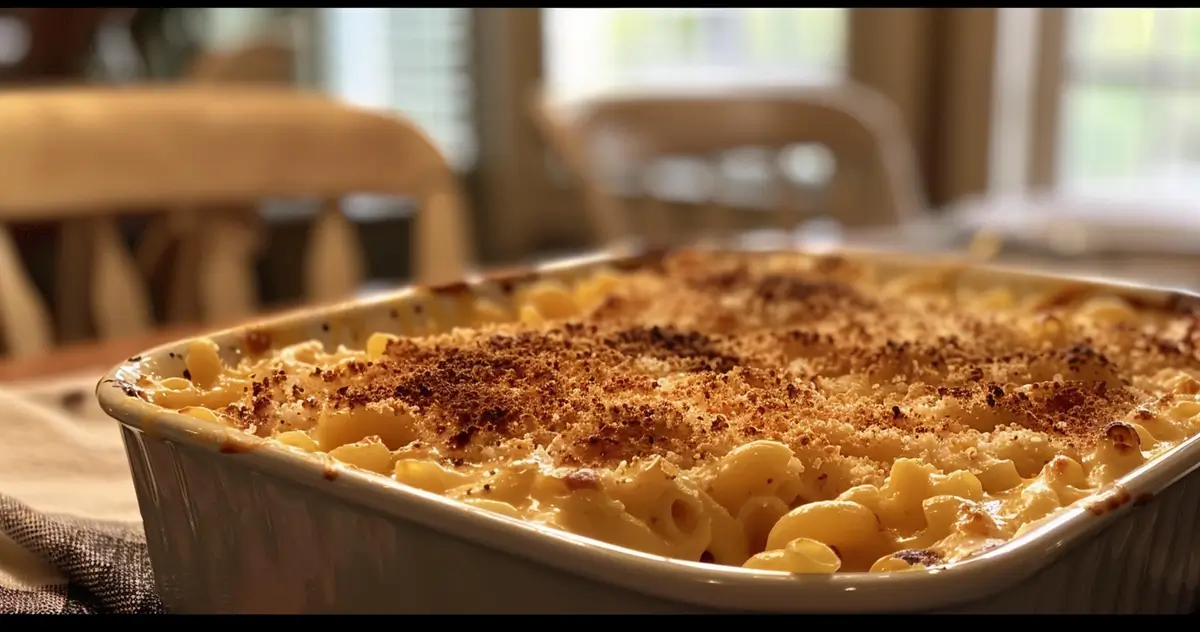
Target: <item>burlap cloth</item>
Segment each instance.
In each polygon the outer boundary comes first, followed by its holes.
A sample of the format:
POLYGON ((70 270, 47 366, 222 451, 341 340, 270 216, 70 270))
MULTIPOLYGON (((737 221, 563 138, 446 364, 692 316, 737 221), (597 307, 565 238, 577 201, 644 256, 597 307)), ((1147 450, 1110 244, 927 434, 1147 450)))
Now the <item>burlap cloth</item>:
POLYGON ((35 393, 0 388, 0 613, 151 613, 163 610, 154 585, 135 494, 117 423, 99 411, 90 390, 96 379, 84 377, 69 385, 50 387, 35 393))

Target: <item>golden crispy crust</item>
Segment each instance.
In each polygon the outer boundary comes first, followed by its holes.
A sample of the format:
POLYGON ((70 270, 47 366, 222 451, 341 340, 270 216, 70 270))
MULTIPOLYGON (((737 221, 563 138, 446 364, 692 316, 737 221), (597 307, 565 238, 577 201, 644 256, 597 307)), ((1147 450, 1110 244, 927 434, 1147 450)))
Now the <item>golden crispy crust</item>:
MULTIPOLYGON (((225 412, 263 435, 279 429, 278 406, 299 406, 311 410, 383 407, 412 415, 420 444, 436 445, 454 463, 480 460, 497 447, 522 453, 541 445, 563 465, 605 466, 647 455, 665 455, 686 465, 718 455, 755 438, 781 440, 815 465, 809 475, 820 477, 824 468, 848 468, 859 481, 886 474, 885 461, 915 455, 946 469, 976 469, 976 448, 986 445, 1003 455, 1005 442, 1044 446, 1047 461, 1055 452, 1079 457, 1115 419, 1135 419, 1171 399, 1144 378, 1167 368, 1198 369, 1196 316, 1139 308, 1144 321, 1136 325, 1102 322, 1077 315, 1085 295, 1057 296, 1022 307, 999 309, 940 288, 895 290, 873 280, 870 270, 833 258, 684 253, 667 258, 661 269, 633 271, 613 294, 581 318, 539 326, 508 324, 392 342, 380 360, 342 363, 297 377, 278 363, 260 366, 252 391, 225 412), (1049 324, 1056 328, 1051 336, 1030 333, 1049 324)), ((1042 463, 1016 464, 1024 476, 1032 475, 1042 463)))

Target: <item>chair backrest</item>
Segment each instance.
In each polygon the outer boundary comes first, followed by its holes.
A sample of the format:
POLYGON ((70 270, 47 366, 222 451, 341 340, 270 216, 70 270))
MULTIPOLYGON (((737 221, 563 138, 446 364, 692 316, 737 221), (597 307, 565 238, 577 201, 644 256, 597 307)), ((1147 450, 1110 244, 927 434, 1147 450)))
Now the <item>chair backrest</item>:
MULTIPOLYGON (((207 209, 190 206, 168 209, 153 219, 142 233, 134 251, 137 266, 142 276, 150 281, 162 308, 163 319, 168 323, 193 323, 199 321, 228 321, 253 314, 259 309, 257 298, 247 287, 233 293, 229 299, 216 303, 202 304, 205 263, 203 255, 204 245, 192 237, 203 222, 209 232, 220 231, 241 246, 241 254, 230 253, 224 260, 237 262, 254 258, 265 241, 265 231, 259 216, 260 200, 249 200, 240 205, 226 205, 219 209, 207 209)), ((280 41, 262 39, 231 50, 209 50, 198 53, 188 68, 184 80, 190 83, 295 86, 296 55, 293 47, 280 41)), ((59 276, 57 297, 59 333, 73 339, 87 334, 86 311, 77 307, 71 312, 64 308, 85 299, 72 291, 88 273, 65 251, 58 263, 59 276)), ((346 254, 347 262, 361 258, 360 252, 346 254)), ((75 225, 69 222, 62 225, 63 233, 75 229, 75 225)))
MULTIPOLYGON (((713 210, 688 223, 720 231, 728 221, 729 199, 739 196, 751 200, 747 205, 774 208, 779 228, 793 228, 803 209, 818 198, 823 212, 848 226, 893 223, 922 212, 924 203, 919 187, 915 153, 898 111, 885 97, 865 87, 849 82, 831 86, 778 89, 718 89, 600 98, 565 105, 538 94, 533 113, 552 148, 581 187, 594 229, 604 241, 628 237, 633 224, 622 207, 634 198, 653 205, 661 197, 656 190, 664 159, 691 158, 707 162, 709 167, 697 181, 706 190, 688 192, 713 210), (826 182, 804 182, 787 160, 790 150, 822 144, 836 161, 836 169, 826 182), (749 183, 750 195, 733 196, 736 183, 728 181, 732 165, 723 158, 759 159, 758 181, 749 183)), ((662 226, 649 226, 647 232, 671 230, 662 226)), ((668 234, 649 235, 650 239, 669 239, 668 234)))
POLYGON ((244 47, 226 51, 208 51, 198 54, 186 73, 186 80, 193 82, 219 83, 223 84, 245 82, 258 84, 267 83, 290 83, 294 80, 296 56, 293 48, 282 43, 262 40, 244 47))
MULTIPOLYGON (((266 198, 297 197, 328 200, 313 229, 306 273, 310 300, 330 300, 350 294, 361 280, 361 265, 344 260, 346 241, 355 239, 335 201, 350 193, 370 193, 413 197, 418 204, 414 245, 416 277, 429 283, 462 277, 470 260, 462 200, 454 172, 429 138, 409 121, 396 116, 346 106, 323 96, 275 88, 234 86, 177 85, 158 87, 119 87, 25 90, 0 94, 0 224, 52 219, 87 219, 96 235, 92 308, 103 336, 125 335, 150 325, 144 288, 116 226, 114 215, 144 209, 184 207, 213 208, 266 198)), ((9 353, 31 353, 47 347, 50 336, 39 300, 16 260, 10 240, 0 238, 0 325, 9 353)), ((248 262, 231 262, 221 254, 230 243, 219 233, 196 235, 204 243, 207 275, 204 302, 220 302, 224 296, 250 289, 248 262)))

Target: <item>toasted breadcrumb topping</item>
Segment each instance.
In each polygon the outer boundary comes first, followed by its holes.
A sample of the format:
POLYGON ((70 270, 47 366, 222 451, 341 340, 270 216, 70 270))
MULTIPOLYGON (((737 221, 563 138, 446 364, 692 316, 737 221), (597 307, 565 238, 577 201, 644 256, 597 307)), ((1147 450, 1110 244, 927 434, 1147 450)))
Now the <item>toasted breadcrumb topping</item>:
POLYGON ((301 371, 275 356, 250 367, 255 385, 223 413, 261 436, 312 426, 319 414, 362 409, 402 416, 412 430, 382 439, 393 449, 416 445, 435 446, 441 456, 455 464, 489 461, 499 455, 517 457, 541 448, 563 466, 604 467, 657 454, 688 468, 752 440, 771 439, 790 445, 818 483, 836 471, 838 481, 880 482, 896 458, 916 457, 945 470, 977 470, 987 458, 1012 459, 1022 476, 1033 476, 1057 453, 1080 459, 1114 420, 1137 420, 1171 403, 1171 391, 1158 376, 1167 370, 1199 370, 1195 314, 1127 304, 1136 321, 1098 317, 1086 308, 1089 297, 1076 291, 1006 302, 955 288, 943 278, 897 284, 868 267, 835 257, 678 253, 658 267, 621 273, 622 284, 596 305, 571 318, 534 325, 510 323, 393 341, 381 358, 341 360, 301 371))

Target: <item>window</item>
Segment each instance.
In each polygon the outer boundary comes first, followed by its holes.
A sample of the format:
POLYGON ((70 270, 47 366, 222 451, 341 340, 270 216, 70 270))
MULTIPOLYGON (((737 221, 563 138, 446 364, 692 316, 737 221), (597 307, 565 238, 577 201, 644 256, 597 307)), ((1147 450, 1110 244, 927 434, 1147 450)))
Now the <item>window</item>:
POLYGON ((835 8, 796 9, 673 8, 665 9, 544 9, 547 88, 560 97, 573 98, 610 90, 651 86, 677 86, 742 83, 755 85, 838 80, 843 74, 845 63, 847 9, 835 8))
POLYGON ((274 16, 273 10, 264 8, 211 8, 202 10, 201 14, 193 14, 198 18, 205 45, 208 49, 225 49, 234 48, 251 41, 272 27, 271 21, 274 16))
MULTIPOLYGON (((470 8, 322 8, 318 16, 321 41, 317 46, 321 59, 317 65, 323 69, 319 83, 327 90, 353 104, 402 113, 427 132, 452 165, 461 170, 468 170, 475 160, 475 136, 471 112, 471 87, 468 64, 470 49, 470 8)), ((392 216, 399 210, 394 199, 370 195, 357 195, 343 201, 343 210, 352 218, 359 221, 392 216)))
POLYGON ((453 164, 463 169, 469 168, 475 156, 475 140, 471 117, 471 88, 468 65, 470 8, 330 8, 322 10, 326 40, 322 48, 324 53, 325 83, 328 89, 351 102, 368 107, 390 109, 405 114, 426 130, 453 164))
POLYGON ((1165 193, 1200 187, 1200 9, 1139 9, 1077 8, 1068 10, 1065 69, 1059 128, 1059 185, 1069 190, 1086 190, 1097 186, 1153 189, 1165 193))
POLYGON ((6 16, 0 16, 0 67, 17 64, 23 60, 28 53, 31 45, 30 34, 26 25, 18 18, 6 16))
MULTIPOLYGON (((364 107, 396 111, 409 117, 430 135, 451 163, 460 169, 470 169, 475 157, 475 138, 471 112, 471 86, 468 67, 471 9, 459 8, 331 8, 282 10, 240 9, 207 9, 206 45, 211 48, 235 47, 280 26, 272 21, 294 15, 296 22, 288 26, 298 46, 298 70, 317 68, 314 84, 351 103, 364 107), (316 41, 298 34, 305 29, 302 22, 316 34, 316 41)), ((345 201, 346 212, 357 220, 394 214, 396 203, 373 196, 355 196, 345 201)), ((302 205, 295 200, 266 205, 268 215, 290 215, 302 205)), ((307 204, 304 212, 311 212, 315 205, 307 204)))

